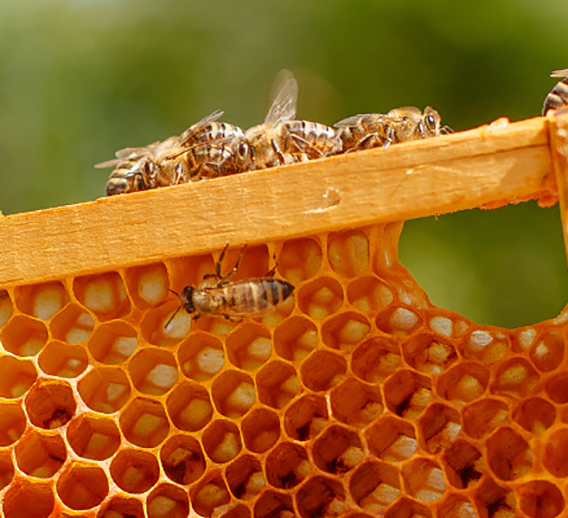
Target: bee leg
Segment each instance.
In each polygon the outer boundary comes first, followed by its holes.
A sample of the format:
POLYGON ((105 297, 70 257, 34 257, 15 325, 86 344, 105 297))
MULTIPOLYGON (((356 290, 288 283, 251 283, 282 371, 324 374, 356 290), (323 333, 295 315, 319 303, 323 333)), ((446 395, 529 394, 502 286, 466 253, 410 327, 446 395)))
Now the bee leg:
POLYGON ((192 316, 192 320, 194 321, 199 319, 201 316, 201 314, 200 313, 196 313, 196 314, 192 316))
POLYGON ((203 169, 203 164, 199 164, 197 168, 191 173, 190 177, 192 181, 195 180, 200 179, 201 173, 202 167, 203 169))
MULTIPOLYGON (((242 248, 236 263, 232 270, 227 274, 219 280, 219 285, 221 285, 231 276, 238 270, 241 261, 245 250, 247 246, 246 243, 242 248)), ((227 244, 221 255, 219 262, 220 263, 228 246, 229 242, 227 244)), ((219 273, 220 271, 220 267, 219 265, 218 272, 219 273)))
POLYGON ((280 161, 280 164, 283 165, 287 163, 286 158, 284 154, 274 139, 272 140, 271 141, 271 145, 274 151, 278 157, 280 161))
POLYGON ((272 277, 275 275, 278 264, 278 263, 276 260, 276 253, 274 253, 273 258, 274 262, 275 260, 274 266, 262 277, 272 277))
MULTIPOLYGON (((221 265, 223 261, 226 251, 229 245, 228 241, 225 246, 220 255, 219 259, 215 265, 216 277, 220 279, 221 277, 220 270, 221 272, 221 265)), ((213 275, 209 275, 210 278, 213 275)), ((203 277, 207 279, 207 276, 203 277)))
POLYGON ((294 142, 298 150, 312 156, 312 158, 320 158, 324 156, 324 154, 303 138, 297 135, 293 134, 290 136, 294 142))

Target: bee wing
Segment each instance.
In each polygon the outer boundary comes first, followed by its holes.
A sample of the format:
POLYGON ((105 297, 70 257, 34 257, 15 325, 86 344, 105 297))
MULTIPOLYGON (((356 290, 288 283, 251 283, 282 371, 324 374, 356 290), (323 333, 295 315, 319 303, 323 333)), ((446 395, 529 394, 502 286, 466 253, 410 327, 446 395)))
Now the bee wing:
POLYGON ((183 132, 180 136, 180 144, 183 145, 194 135, 204 129, 213 122, 220 118, 224 113, 222 110, 217 110, 212 113, 191 126, 183 132))
POLYGON ((106 168, 115 167, 117 166, 125 160, 122 159, 112 159, 114 160, 109 160, 101 163, 95 164, 94 168, 106 168))
POLYGON ((554 71, 551 73, 551 77, 560 78, 560 77, 565 78, 563 77, 568 77, 568 69, 561 69, 563 70, 558 70, 554 71))
POLYGON ((279 122, 294 119, 296 115, 296 109, 298 94, 298 85, 291 71, 283 68, 278 74, 274 82, 271 98, 272 99, 270 107, 264 121, 265 124, 274 125, 279 122))
POLYGON ((333 126, 337 128, 348 127, 357 126, 360 121, 361 118, 370 115, 370 114, 359 114, 344 119, 334 124, 333 126))

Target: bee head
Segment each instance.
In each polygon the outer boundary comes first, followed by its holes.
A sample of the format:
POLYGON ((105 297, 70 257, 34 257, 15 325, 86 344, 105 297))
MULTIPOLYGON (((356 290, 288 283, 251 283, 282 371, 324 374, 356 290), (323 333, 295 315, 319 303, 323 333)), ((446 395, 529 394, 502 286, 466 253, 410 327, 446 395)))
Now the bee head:
POLYGON ((195 309, 192 298, 194 289, 192 286, 186 286, 180 295, 180 299, 183 306, 187 313, 191 313, 195 312, 195 309))

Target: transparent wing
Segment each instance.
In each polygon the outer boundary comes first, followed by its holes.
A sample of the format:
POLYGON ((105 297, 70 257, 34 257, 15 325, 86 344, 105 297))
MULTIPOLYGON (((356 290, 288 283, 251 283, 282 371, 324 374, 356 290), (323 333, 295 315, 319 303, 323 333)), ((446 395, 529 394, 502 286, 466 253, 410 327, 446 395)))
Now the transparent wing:
MULTIPOLYGON (((351 127, 357 125, 362 117, 367 117, 370 115, 375 115, 373 114, 357 114, 359 115, 352 116, 344 119, 334 124, 333 126, 337 128, 347 127, 351 127)), ((379 117, 379 114, 377 114, 377 117, 379 117)))
POLYGON ((212 113, 191 126, 183 132, 180 136, 180 142, 182 146, 194 135, 198 133, 204 129, 213 122, 220 118, 224 113, 222 110, 217 110, 212 113))
POLYGON ((294 119, 296 115, 296 109, 298 94, 298 85, 291 71, 283 68, 278 74, 273 84, 270 107, 264 121, 265 124, 274 125, 281 121, 290 120, 294 119))
POLYGON ((565 78, 563 77, 568 77, 568 69, 561 69, 563 70, 558 70, 554 71, 551 73, 551 77, 560 78, 560 77, 565 78))

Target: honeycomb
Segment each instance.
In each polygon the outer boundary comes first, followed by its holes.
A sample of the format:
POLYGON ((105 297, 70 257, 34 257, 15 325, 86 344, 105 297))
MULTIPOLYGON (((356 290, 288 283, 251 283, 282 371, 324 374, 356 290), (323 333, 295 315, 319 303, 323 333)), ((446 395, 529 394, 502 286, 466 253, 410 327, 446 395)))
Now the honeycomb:
MULTIPOLYGON (((510 517, 545 518, 568 515, 568 371, 565 356, 568 310, 553 320, 515 330, 477 325, 452 312, 434 306, 396 257, 401 224, 386 224, 248 247, 234 280, 264 275, 277 257, 276 275, 296 285, 294 294, 268 316, 238 322, 204 316, 194 322, 183 310, 165 327, 180 301, 168 291, 198 284, 204 275, 213 272, 218 252, 26 286, 8 287, 0 298, 0 507, 4 518, 90 517, 179 518, 190 516, 248 518, 343 516, 351 518, 510 517)), ((238 247, 228 251, 228 265, 236 259, 238 247)))

